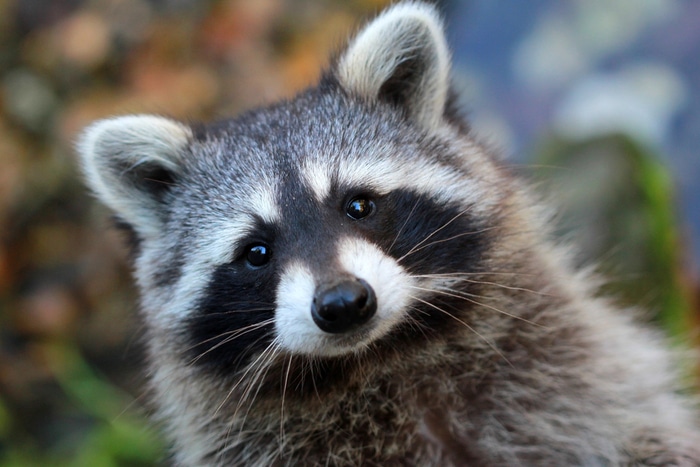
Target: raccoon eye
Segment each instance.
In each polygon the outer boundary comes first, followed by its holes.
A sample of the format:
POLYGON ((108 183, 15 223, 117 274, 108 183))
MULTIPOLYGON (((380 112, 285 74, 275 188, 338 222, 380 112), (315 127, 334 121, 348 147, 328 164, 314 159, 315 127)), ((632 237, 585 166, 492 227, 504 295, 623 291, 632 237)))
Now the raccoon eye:
POLYGON ((363 197, 356 197, 349 202, 346 207, 346 213, 349 217, 353 219, 358 220, 362 219, 370 215, 375 209, 375 205, 373 201, 367 198, 363 197))
POLYGON ((264 244, 258 243, 260 244, 253 244, 247 247, 245 254, 245 258, 249 265, 255 267, 259 267, 263 266, 269 262, 271 256, 271 252, 269 248, 264 244))

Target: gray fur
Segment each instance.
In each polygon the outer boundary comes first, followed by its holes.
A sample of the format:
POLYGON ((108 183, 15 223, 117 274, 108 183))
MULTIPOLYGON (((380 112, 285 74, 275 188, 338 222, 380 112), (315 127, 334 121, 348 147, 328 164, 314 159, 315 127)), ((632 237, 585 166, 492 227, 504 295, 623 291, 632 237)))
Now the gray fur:
MULTIPOLYGON (((447 113, 448 62, 440 22, 433 8, 416 2, 392 7, 360 33, 319 85, 286 102, 196 129, 158 117, 127 117, 99 122, 88 129, 79 147, 87 180, 100 199, 132 226, 140 240, 135 266, 147 336, 154 402, 173 445, 173 463, 180 465, 700 465, 700 438, 691 401, 680 395, 674 362, 662 337, 594 293, 594 279, 571 268, 565 251, 548 240, 547 217, 529 191, 447 113), (207 351, 192 359, 188 334, 212 291, 238 296, 235 273, 219 284, 215 273, 240 261, 240 252, 261 223, 274 226, 273 283, 260 289, 272 295, 271 343, 229 374, 200 364, 207 351), (378 312, 366 331, 345 337, 323 334, 307 317, 315 286, 348 274, 368 280, 378 293, 378 312), (433 212, 404 210, 388 241, 356 228, 347 217, 334 217, 341 198, 359 191, 374 193, 381 213, 381 201, 399 191, 439 207, 433 212), (412 264, 422 248, 439 248, 474 236, 483 239, 464 253, 469 268, 447 274, 428 258, 412 264), (392 255, 389 250, 414 221, 427 221, 444 209, 459 213, 417 239, 408 253, 392 255), (440 233, 468 217, 474 228, 435 242, 440 233), (168 187, 162 191, 145 182, 142 167, 168 187), (410 49, 411 73, 395 76, 410 49), (435 315, 439 328, 428 328, 421 315, 435 315), (447 309, 440 299, 453 300, 447 309)), ((243 334, 234 332, 221 346, 234 346, 243 334)))

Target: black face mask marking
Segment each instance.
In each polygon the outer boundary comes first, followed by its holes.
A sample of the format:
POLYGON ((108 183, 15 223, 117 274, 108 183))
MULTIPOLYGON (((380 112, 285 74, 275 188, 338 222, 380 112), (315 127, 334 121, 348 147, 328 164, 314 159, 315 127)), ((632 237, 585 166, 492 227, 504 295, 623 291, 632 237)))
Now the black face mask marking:
MULTIPOLYGON (((287 201, 280 224, 284 229, 261 225, 254 231, 267 233, 244 243, 234 262, 219 266, 213 275, 195 316, 190 319, 188 329, 191 346, 189 354, 192 361, 229 374, 269 346, 274 338, 275 305, 281 264, 296 257, 314 266, 315 274, 322 274, 337 254, 335 242, 339 237, 359 235, 391 256, 411 274, 443 274, 478 271, 483 252, 487 246, 483 227, 472 219, 468 210, 458 206, 446 206, 428 195, 406 190, 397 190, 386 195, 373 195, 370 190, 332 190, 331 198, 322 203, 317 202, 310 193, 304 193, 302 185, 296 178, 289 177, 281 192, 295 192, 294 203, 287 201)), ((418 303, 412 308, 416 320, 436 330, 446 323, 452 324, 449 316, 436 310, 437 307, 449 311, 465 306, 463 301, 436 294, 427 298, 434 306, 418 303)), ((417 330, 400 326, 389 339, 411 340, 417 330)), ((468 282, 459 287, 468 288, 468 282)))
POLYGON ((474 219, 470 214, 470 209, 455 205, 446 205, 428 195, 406 190, 396 190, 386 195, 373 197, 369 194, 353 198, 347 208, 360 209, 364 213, 353 226, 369 241, 377 245, 388 255, 394 258, 412 274, 467 272, 475 272, 487 247, 486 227, 474 219))
POLYGON ((187 354, 192 363, 208 367, 218 372, 230 375, 247 362, 250 356, 263 350, 272 342, 274 325, 275 293, 279 279, 273 258, 274 229, 258 220, 256 228, 252 229, 256 234, 247 241, 242 241, 242 248, 234 254, 234 261, 218 266, 210 279, 203 297, 196 307, 197 312, 189 319, 186 329, 189 345, 187 354))

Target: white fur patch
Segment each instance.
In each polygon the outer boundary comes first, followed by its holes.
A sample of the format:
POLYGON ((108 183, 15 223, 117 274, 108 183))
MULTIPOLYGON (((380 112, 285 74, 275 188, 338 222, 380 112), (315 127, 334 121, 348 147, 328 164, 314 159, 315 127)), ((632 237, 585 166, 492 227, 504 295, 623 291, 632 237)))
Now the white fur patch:
MULTIPOLYGON (((446 203, 457 201, 475 205, 479 199, 472 182, 454 168, 436 163, 426 159, 417 159, 409 161, 401 160, 400 155, 389 153, 384 154, 368 155, 362 158, 340 160, 337 168, 338 184, 349 187, 365 187, 380 195, 388 194, 393 191, 402 189, 427 195, 446 203)), ((331 185, 330 174, 321 162, 315 163, 308 162, 304 170, 306 179, 318 200, 322 201, 330 193, 331 185)))
POLYGON ((324 337, 322 332, 313 321, 311 314, 311 308, 316 286, 313 276, 309 270, 302 263, 293 263, 283 271, 277 292, 277 305, 275 317, 275 328, 277 340, 283 348, 296 353, 307 354, 318 354, 323 345, 324 337))
POLYGON ((344 335, 329 334, 319 329, 312 319, 311 308, 317 282, 308 268, 300 263, 294 263, 283 272, 278 289, 275 325, 277 340, 282 347, 291 352, 310 355, 334 356, 358 351, 374 340, 383 336, 404 317, 404 311, 410 302, 409 293, 411 289, 412 279, 395 260, 387 256, 377 247, 363 240, 347 238, 339 242, 338 253, 341 263, 347 272, 366 281, 374 290, 378 305, 376 314, 367 325, 365 330, 356 334, 344 335))
POLYGON ((282 217, 272 189, 264 188, 250 194, 250 198, 246 201, 249 203, 251 213, 259 216, 264 222, 273 223, 277 221, 282 217))
POLYGON ((385 254, 376 246, 364 240, 357 238, 348 238, 338 242, 338 255, 341 263, 348 272, 356 277, 363 279, 374 289, 378 305, 376 314, 370 322, 373 326, 368 340, 374 340, 383 336, 405 317, 405 309, 409 306, 413 280, 395 260, 385 254))
POLYGON ((330 193, 331 187, 331 175, 328 169, 328 164, 316 160, 314 161, 307 159, 302 168, 302 172, 305 182, 313 193, 316 199, 320 202, 324 201, 330 193))

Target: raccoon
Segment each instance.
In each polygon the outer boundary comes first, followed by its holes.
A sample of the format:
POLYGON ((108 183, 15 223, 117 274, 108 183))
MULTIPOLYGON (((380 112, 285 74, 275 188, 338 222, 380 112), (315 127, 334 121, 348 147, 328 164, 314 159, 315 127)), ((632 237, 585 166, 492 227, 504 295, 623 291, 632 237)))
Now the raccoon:
POLYGON ((392 6, 361 29, 315 85, 289 100, 210 124, 187 124, 159 116, 123 116, 99 121, 85 130, 78 147, 88 185, 134 234, 134 276, 140 290, 154 405, 172 445, 172 462, 179 466, 254 465, 386 466, 391 465, 700 465, 700 439, 692 401, 679 394, 674 362, 659 333, 645 328, 596 293, 595 278, 570 266, 569 252, 549 239, 549 215, 528 188, 476 139, 453 105, 449 54, 439 13, 429 4, 410 2, 392 6))

